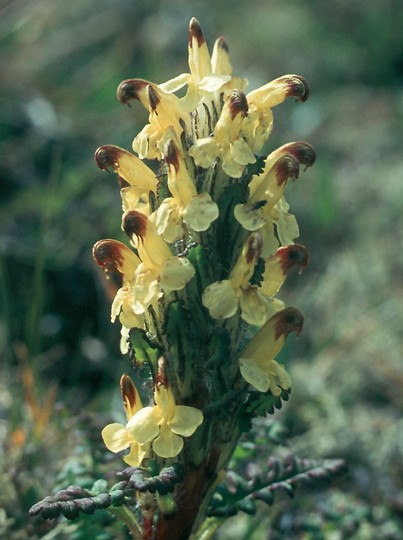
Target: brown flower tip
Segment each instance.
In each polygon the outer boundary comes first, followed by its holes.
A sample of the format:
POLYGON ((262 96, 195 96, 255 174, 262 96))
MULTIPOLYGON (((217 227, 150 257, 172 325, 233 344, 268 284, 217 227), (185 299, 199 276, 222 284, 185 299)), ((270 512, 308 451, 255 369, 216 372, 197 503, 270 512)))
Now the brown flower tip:
POLYGON ((159 97, 157 92, 153 86, 154 85, 148 84, 147 88, 146 88, 148 100, 149 101, 150 109, 155 112, 157 107, 160 102, 160 97, 159 97))
POLYGON ((310 93, 310 89, 305 79, 302 76, 294 75, 292 76, 285 76, 284 79, 288 86, 288 90, 287 97, 292 96, 296 97, 298 101, 305 102, 308 98, 310 93))
POLYGON ((143 214, 137 211, 132 210, 125 213, 122 218, 122 228, 130 239, 134 235, 143 239, 145 236, 147 229, 147 217, 143 214))
POLYGON ((139 93, 149 84, 147 81, 140 79, 127 79, 120 83, 117 89, 117 97, 120 102, 128 105, 130 100, 135 99, 140 100, 139 93))
POLYGON ((297 335, 302 331, 303 327, 304 318, 301 312, 297 309, 292 307, 288 307, 280 311, 273 316, 274 329, 275 333, 275 339, 277 340, 281 336, 287 337, 289 333, 295 331, 297 335))
POLYGON ((194 17, 190 20, 189 29, 189 46, 192 47, 193 45, 193 38, 196 38, 198 43, 198 47, 200 48, 205 42, 205 41, 202 29, 200 24, 198 20, 194 17))
POLYGON ((129 406, 132 410, 136 405, 136 396, 137 394, 135 386, 131 378, 127 374, 123 374, 120 380, 120 386, 122 399, 124 404, 128 403, 129 406))
POLYGON ((299 266, 301 270, 307 266, 309 261, 309 257, 307 249, 302 245, 298 244, 291 245, 279 248, 276 253, 276 256, 280 258, 280 262, 283 275, 287 274, 293 266, 299 266))
POLYGON ((246 97, 242 92, 238 90, 233 90, 228 99, 228 103, 232 121, 240 113, 244 118, 247 114, 248 110, 248 103, 246 97))
POLYGON ((244 253, 245 259, 247 264, 251 264, 258 259, 261 253, 263 245, 263 240, 260 232, 257 231, 251 234, 248 239, 246 244, 244 253))
POLYGON ((102 170, 107 170, 110 166, 114 171, 118 160, 117 158, 120 150, 119 147, 112 145, 105 145, 98 148, 94 154, 94 158, 98 167, 102 170))
POLYGON ((278 187, 284 185, 289 179, 294 180, 298 178, 299 172, 299 162, 294 156, 290 155, 285 155, 278 159, 274 165, 276 178, 278 187))
POLYGON ((165 160, 168 165, 173 165, 177 173, 179 170, 179 151, 174 141, 170 140, 168 144, 166 145, 164 154, 165 160))
POLYGON ((300 163, 304 165, 306 169, 314 164, 316 160, 316 153, 313 147, 308 143, 304 141, 296 141, 283 146, 285 152, 294 156, 300 163))
POLYGON ((97 241, 93 247, 93 257, 96 263, 106 272, 120 272, 124 259, 123 251, 128 248, 123 244, 115 240, 108 239, 97 241))
POLYGON ((224 37, 222 36, 221 36, 217 39, 216 44, 217 42, 217 47, 225 51, 229 54, 229 47, 224 37))

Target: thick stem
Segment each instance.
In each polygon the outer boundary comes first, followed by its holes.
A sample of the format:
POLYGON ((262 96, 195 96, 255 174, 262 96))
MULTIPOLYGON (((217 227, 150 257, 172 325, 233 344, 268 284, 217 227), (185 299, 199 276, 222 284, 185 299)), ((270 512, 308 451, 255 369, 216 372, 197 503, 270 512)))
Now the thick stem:
POLYGON ((216 483, 217 478, 216 467, 218 459, 218 454, 212 455, 206 460, 196 469, 189 471, 184 482, 179 485, 175 493, 176 513, 172 516, 161 516, 158 522, 156 536, 156 540, 188 540, 193 530, 196 530, 205 517, 207 506, 216 483))

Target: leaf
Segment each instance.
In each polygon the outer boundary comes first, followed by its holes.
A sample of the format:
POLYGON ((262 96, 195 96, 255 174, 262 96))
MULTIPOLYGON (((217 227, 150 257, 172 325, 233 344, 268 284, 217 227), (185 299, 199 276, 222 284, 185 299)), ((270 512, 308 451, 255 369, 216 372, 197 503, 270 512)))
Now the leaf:
POLYGON ((264 280, 263 278, 263 274, 265 270, 265 260, 261 257, 259 257, 255 266, 253 274, 250 279, 249 281, 251 286, 255 285, 260 287, 264 280))
POLYGON ((259 392, 250 392, 248 401, 246 405, 246 412, 254 416, 264 416, 267 414, 273 414, 276 409, 281 409, 283 401, 288 401, 290 392, 290 390, 286 390, 282 389, 280 396, 275 396, 269 392, 265 393, 259 392))
POLYGON ((273 504, 275 491, 281 491, 292 497, 297 487, 305 483, 315 484, 329 481, 335 476, 344 472, 346 467, 344 460, 327 460, 319 461, 299 459, 291 455, 284 458, 269 458, 267 465, 267 469, 263 471, 257 467, 253 470, 257 471, 246 480, 241 476, 232 471, 228 472, 225 481, 219 485, 211 500, 208 516, 220 516, 233 515, 238 509, 250 514, 255 512, 255 500, 260 500, 269 505, 273 504))
POLYGON ((266 157, 268 156, 254 156, 256 157, 256 161, 254 163, 248 164, 244 171, 243 178, 245 178, 249 180, 251 179, 253 175, 258 175, 262 173, 264 169, 266 157))
POLYGON ((182 382, 186 376, 186 364, 191 375, 190 368, 194 370, 196 364, 204 365, 206 358, 206 343, 207 337, 204 333, 201 325, 197 324, 198 318, 194 316, 190 308, 187 307, 182 300, 173 302, 169 305, 166 320, 167 322, 165 330, 170 350, 170 356, 178 363, 173 367, 182 382), (189 359, 192 359, 192 365, 188 366, 189 359))
POLYGON ((161 353, 159 347, 155 344, 152 341, 144 330, 139 328, 132 328, 129 333, 129 342, 133 359, 133 363, 136 365, 148 364, 154 368, 156 368, 161 353))
POLYGON ((243 244, 244 239, 247 235, 240 224, 235 218, 234 213, 234 207, 238 204, 246 202, 247 196, 247 188, 239 182, 234 182, 223 191, 217 203, 219 208, 219 216, 215 225, 216 229, 215 236, 220 245, 212 246, 212 250, 218 255, 216 263, 215 279, 219 280, 227 278, 229 272, 238 256, 243 244))
POLYGON ((91 491, 78 486, 73 485, 52 495, 33 505, 29 511, 31 517, 40 516, 44 519, 55 519, 62 514, 68 519, 76 519, 80 513, 91 514, 98 510, 122 506, 126 501, 133 502, 137 491, 144 492, 157 493, 164 495, 173 491, 176 484, 183 480, 184 474, 182 466, 178 464, 172 464, 171 466, 162 468, 157 475, 151 475, 153 468, 149 469, 137 467, 130 467, 118 474, 123 477, 123 481, 119 482, 103 493, 99 491, 104 484, 96 481, 91 491))
POLYGON ((157 492, 162 495, 172 492, 176 484, 183 480, 184 476, 184 472, 183 468, 180 464, 176 463, 169 466, 162 468, 159 474, 154 476, 150 476, 147 470, 139 467, 129 467, 122 472, 122 476, 128 479, 128 486, 136 491, 143 492, 147 491, 151 493, 157 492))

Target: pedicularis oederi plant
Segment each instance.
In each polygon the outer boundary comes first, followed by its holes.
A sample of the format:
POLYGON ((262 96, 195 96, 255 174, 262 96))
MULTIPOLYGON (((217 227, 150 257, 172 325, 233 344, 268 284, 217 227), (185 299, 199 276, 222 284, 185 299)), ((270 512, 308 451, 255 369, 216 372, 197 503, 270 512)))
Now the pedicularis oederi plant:
POLYGON ((124 105, 136 100, 149 111, 149 122, 133 140, 133 153, 113 145, 100 146, 94 155, 99 168, 116 172, 120 181, 123 211, 122 228, 128 238, 127 244, 113 239, 100 240, 93 248, 94 260, 107 273, 120 274, 121 284, 112 303, 112 320, 121 324, 121 350, 132 358, 119 384, 127 423, 110 423, 101 432, 107 450, 121 454, 128 467, 121 472, 118 484, 100 491, 72 486, 36 504, 30 512, 50 519, 62 513, 70 519, 106 507, 126 524, 134 538, 146 540, 183 540, 189 538, 210 538, 222 519, 241 510, 254 513, 257 499, 271 503, 276 488, 292 490, 299 480, 328 477, 342 466, 336 461, 317 463, 290 457, 285 460, 269 458, 266 470, 259 469, 245 479, 229 468, 230 459, 243 433, 250 431, 253 419, 273 413, 289 395, 292 381, 277 357, 290 333, 300 334, 304 319, 299 309, 288 307, 276 296, 291 269, 303 269, 308 263, 307 249, 295 241, 299 234, 297 222, 285 198, 286 185, 316 161, 312 145, 300 141, 288 143, 264 156, 260 154, 273 128, 273 108, 289 97, 304 103, 310 91, 305 80, 299 75, 284 75, 248 93, 247 80, 233 75, 226 42, 218 38, 210 55, 199 23, 194 17, 189 26, 188 55, 189 71, 161 85, 141 79, 127 79, 118 86, 117 96, 124 105), (183 98, 175 93, 185 87, 183 98))

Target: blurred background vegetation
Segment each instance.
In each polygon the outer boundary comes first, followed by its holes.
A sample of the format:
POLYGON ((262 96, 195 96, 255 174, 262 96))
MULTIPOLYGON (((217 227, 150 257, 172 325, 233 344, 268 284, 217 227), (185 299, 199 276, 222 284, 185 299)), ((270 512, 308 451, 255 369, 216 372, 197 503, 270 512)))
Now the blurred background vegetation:
MULTIPOLYGON (((107 514, 75 524, 43 522, 27 518, 27 509, 40 498, 81 478, 82 485, 94 478, 110 457, 104 455, 99 430, 120 410, 118 380, 129 364, 118 352, 119 328, 109 323, 110 297, 92 262, 91 247, 98 238, 122 238, 120 194, 114 176, 99 172, 91 156, 100 144, 116 144, 127 148, 148 117, 142 107, 123 108, 115 98, 116 86, 125 78, 140 77, 159 83, 187 70, 187 24, 192 15, 200 20, 211 48, 217 36, 224 35, 229 43, 234 73, 249 78, 251 89, 288 72, 305 76, 313 94, 304 105, 288 101, 275 110, 275 128, 266 150, 299 138, 312 142, 318 153, 317 164, 286 191, 300 225, 302 243, 309 248, 312 263, 302 276, 290 276, 281 297, 304 312, 307 321, 301 338, 289 341, 282 357, 293 377, 292 399, 276 417, 286 431, 290 450, 301 457, 345 457, 350 472, 324 491, 300 490, 294 502, 280 497, 270 512, 264 506, 256 517, 233 518, 217 539, 401 539, 403 535, 403 159, 403 12, 401 0, 222 0, 216 3, 203 0, 72 0, 0 1, 0 248, 0 447, 0 536, 14 540, 30 538, 97 539, 126 538, 107 514)), ((117 471, 122 465, 118 457, 109 467, 117 471)))

